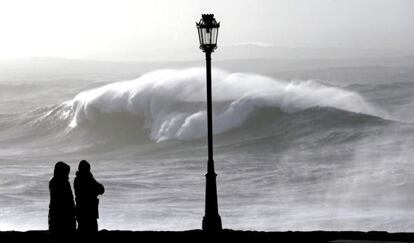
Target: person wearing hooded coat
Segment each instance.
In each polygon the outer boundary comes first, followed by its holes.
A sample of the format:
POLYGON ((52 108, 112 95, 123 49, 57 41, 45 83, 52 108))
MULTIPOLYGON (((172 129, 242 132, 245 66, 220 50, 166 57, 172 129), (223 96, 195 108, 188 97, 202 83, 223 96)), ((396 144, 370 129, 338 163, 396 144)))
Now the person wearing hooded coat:
POLYGON ((74 234, 76 230, 75 211, 75 207, 71 187, 69 182, 69 178, 70 166, 65 163, 60 161, 55 164, 53 177, 49 180, 50 201, 49 208, 48 221, 49 231, 51 232, 55 242, 62 242, 69 241, 74 234))
POLYGON ((96 233, 98 229, 97 219, 99 218, 98 207, 99 202, 98 195, 104 194, 104 189, 103 185, 97 182, 90 171, 91 167, 87 161, 83 160, 79 163, 79 165, 74 182, 75 195, 76 207, 76 219, 78 223, 78 232, 82 234, 87 234, 96 233))

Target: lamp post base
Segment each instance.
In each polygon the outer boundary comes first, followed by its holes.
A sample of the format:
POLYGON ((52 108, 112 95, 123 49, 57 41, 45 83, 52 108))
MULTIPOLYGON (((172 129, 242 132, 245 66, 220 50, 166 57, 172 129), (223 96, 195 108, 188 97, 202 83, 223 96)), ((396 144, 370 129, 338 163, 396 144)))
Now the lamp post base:
POLYGON ((222 230, 221 218, 218 214, 216 215, 206 215, 203 217, 202 226, 203 231, 210 231, 210 232, 214 231, 218 231, 222 230))

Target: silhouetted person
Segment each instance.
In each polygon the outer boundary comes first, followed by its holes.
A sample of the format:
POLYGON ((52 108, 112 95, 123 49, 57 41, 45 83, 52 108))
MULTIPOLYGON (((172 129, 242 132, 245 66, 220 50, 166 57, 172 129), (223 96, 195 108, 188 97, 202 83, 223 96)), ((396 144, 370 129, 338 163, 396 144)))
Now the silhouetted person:
POLYGON ((63 162, 56 162, 54 169, 54 174, 49 183, 50 199, 48 220, 49 230, 52 234, 55 242, 69 242, 73 236, 76 230, 75 211, 75 207, 71 187, 69 182, 69 178, 70 166, 63 162))
POLYGON ((82 160, 79 164, 78 170, 75 178, 74 183, 76 206, 76 219, 78 223, 78 231, 81 235, 86 236, 90 236, 97 232, 98 228, 97 219, 99 218, 98 209, 99 199, 96 197, 104 193, 104 189, 103 185, 97 182, 90 171, 91 168, 89 162, 82 160))

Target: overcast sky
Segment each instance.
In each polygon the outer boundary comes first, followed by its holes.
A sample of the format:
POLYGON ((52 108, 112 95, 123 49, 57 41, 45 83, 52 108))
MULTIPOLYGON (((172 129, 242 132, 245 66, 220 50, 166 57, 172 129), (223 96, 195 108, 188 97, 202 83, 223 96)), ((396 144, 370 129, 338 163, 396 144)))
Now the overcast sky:
POLYGON ((198 47, 198 40, 194 22, 199 21, 201 13, 214 13, 217 20, 221 21, 219 36, 219 45, 233 45, 241 43, 255 43, 259 45, 270 45, 286 47, 312 47, 366 48, 413 51, 414 47, 414 0, 408 0, 203 0, 69 0, 65 1, 53 0, 0 0, 0 58, 42 56, 77 58, 92 58, 97 55, 103 55, 110 59, 111 55, 124 52, 143 52, 151 50, 198 47))

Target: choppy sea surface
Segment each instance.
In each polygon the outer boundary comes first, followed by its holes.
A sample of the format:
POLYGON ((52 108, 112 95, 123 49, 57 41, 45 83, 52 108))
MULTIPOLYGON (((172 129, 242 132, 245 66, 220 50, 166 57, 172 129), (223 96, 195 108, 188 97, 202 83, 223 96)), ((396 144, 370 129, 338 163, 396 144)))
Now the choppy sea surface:
MULTIPOLYGON (((383 68, 369 66, 340 72, 336 69, 324 69, 323 74, 331 78, 319 78, 317 70, 296 78, 294 70, 285 75, 274 73, 236 72, 217 67, 213 71, 214 151, 217 177, 219 210, 225 228, 252 230, 361 230, 414 231, 414 81, 396 67, 388 72, 386 77, 366 74, 383 68)), ((206 141, 205 69, 201 66, 151 70, 137 74, 133 77, 108 79, 103 76, 98 77, 84 70, 84 74, 75 78, 57 74, 53 69, 40 75, 22 75, 9 71, 0 75, 0 230, 21 230, 46 229, 49 198, 48 184, 55 162, 62 160, 71 166, 71 184, 80 159, 87 159, 91 164, 95 178, 105 186, 106 192, 100 199, 100 228, 142 230, 182 230, 200 228, 204 210, 204 194, 207 153, 206 141)))

